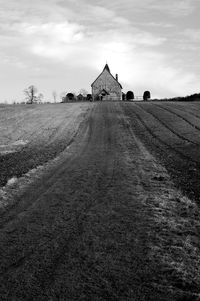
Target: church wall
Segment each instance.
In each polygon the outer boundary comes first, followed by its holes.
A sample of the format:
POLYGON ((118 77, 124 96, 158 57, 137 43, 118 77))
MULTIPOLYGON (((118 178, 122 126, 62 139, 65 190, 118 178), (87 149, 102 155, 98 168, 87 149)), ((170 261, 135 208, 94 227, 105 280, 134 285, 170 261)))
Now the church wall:
POLYGON ((119 84, 118 83, 107 70, 104 70, 102 74, 100 76, 94 83, 92 87, 92 94, 95 99, 96 94, 97 96, 104 88, 109 94, 111 94, 104 97, 104 100, 112 100, 114 101, 121 100, 122 96, 121 88, 119 84))

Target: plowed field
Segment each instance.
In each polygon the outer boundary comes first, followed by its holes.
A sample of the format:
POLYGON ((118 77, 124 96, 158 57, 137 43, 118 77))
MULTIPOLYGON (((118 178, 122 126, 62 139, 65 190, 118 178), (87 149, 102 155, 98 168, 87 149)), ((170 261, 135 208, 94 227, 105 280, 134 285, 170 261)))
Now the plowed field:
POLYGON ((157 103, 151 103, 129 104, 124 107, 125 113, 130 119, 132 128, 134 128, 134 132, 141 140, 152 154, 158 159, 159 159, 169 172, 173 180, 190 198, 195 199, 200 206, 200 187, 199 183, 200 173, 200 103, 161 103, 157 103))
POLYGON ((200 136, 200 103, 118 103, 99 103, 0 107, 0 217, 0 300, 128 300, 153 300, 200 300, 200 231, 199 190, 200 160, 199 156, 200 136))

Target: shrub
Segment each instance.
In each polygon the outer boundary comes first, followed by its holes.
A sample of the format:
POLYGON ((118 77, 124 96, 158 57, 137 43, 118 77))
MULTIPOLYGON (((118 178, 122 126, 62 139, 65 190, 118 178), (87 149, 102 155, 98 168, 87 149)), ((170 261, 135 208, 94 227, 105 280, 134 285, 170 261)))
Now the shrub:
POLYGON ((143 95, 143 100, 145 100, 145 101, 151 98, 151 95, 149 91, 145 91, 143 95))
POLYGON ((134 99, 134 95, 133 91, 128 91, 126 94, 126 100, 129 100, 134 99))

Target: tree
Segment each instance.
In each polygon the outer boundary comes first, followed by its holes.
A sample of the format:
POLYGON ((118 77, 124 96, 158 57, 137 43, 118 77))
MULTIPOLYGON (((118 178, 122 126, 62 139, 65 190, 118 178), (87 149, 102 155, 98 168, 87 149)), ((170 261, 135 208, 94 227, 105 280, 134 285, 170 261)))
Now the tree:
POLYGON ((43 101, 44 97, 45 96, 41 93, 40 92, 38 96, 36 96, 37 101, 40 103, 43 101))
POLYGON ((128 91, 126 94, 126 98, 127 100, 131 100, 134 99, 134 95, 133 91, 128 91))
POLYGON ((84 89, 80 89, 79 94, 82 94, 85 98, 87 96, 88 92, 88 91, 84 89))
POLYGON ((55 104, 57 101, 57 93, 58 92, 54 91, 52 93, 54 101, 55 104))
POLYGON ((29 86, 26 90, 25 88, 24 92, 26 96, 27 103, 30 103, 31 104, 37 101, 38 100, 36 96, 37 90, 37 88, 33 85, 29 86))
POLYGON ((145 91, 143 95, 143 100, 146 101, 151 98, 151 95, 149 91, 145 91))
POLYGON ((66 96, 67 92, 65 91, 61 93, 60 94, 61 102, 63 103, 67 101, 66 96))
POLYGON ((74 99, 74 94, 72 93, 68 93, 66 96, 69 101, 75 100, 74 99))
POLYGON ((123 91, 122 93, 122 100, 125 101, 126 99, 126 95, 123 91))
POLYGON ((88 101, 92 102, 93 100, 92 95, 91 94, 87 94, 86 99, 88 101))

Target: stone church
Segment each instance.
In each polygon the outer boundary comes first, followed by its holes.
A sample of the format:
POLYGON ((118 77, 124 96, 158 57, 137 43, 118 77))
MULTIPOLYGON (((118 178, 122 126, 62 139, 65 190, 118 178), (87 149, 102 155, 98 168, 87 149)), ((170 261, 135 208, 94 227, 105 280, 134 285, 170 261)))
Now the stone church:
POLYGON ((92 94, 93 100, 112 101, 117 101, 122 100, 122 87, 120 83, 118 81, 118 77, 117 73, 115 78, 110 71, 108 64, 106 64, 102 72, 92 84, 91 86, 92 88, 92 94))

